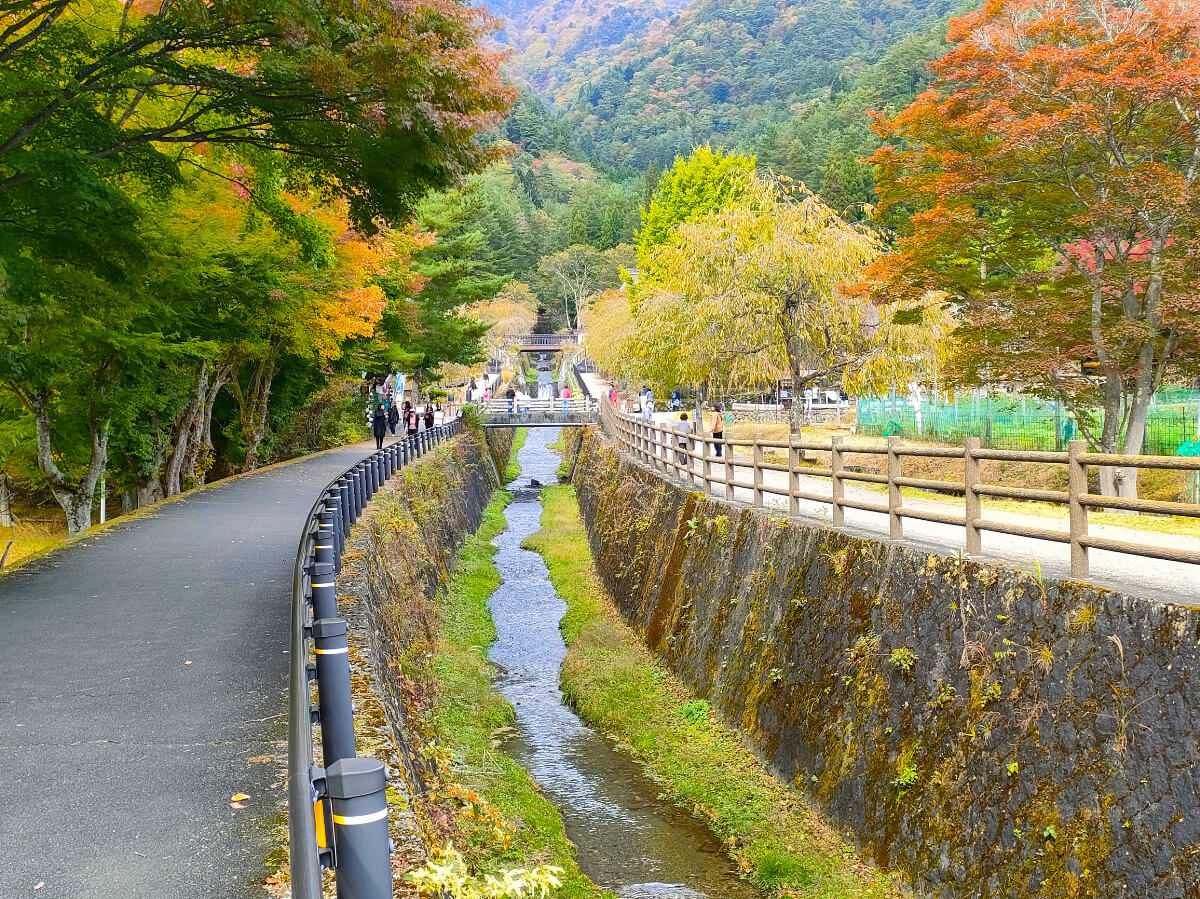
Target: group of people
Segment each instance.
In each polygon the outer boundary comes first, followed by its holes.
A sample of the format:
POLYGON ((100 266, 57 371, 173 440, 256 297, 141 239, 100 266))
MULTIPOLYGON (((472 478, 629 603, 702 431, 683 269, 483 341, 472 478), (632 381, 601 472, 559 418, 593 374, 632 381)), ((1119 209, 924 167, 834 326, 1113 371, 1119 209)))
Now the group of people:
MULTIPOLYGON (((681 411, 682 399, 679 389, 672 393, 670 404, 671 411, 679 414, 672 429, 677 433, 678 459, 681 464, 685 464, 689 438, 694 424, 689 413, 681 411)), ((715 403, 704 417, 702 424, 715 441, 715 455, 719 458, 723 456, 722 442, 724 438, 725 412, 721 403, 715 403)), ((644 385, 639 392, 637 408, 643 420, 649 422, 654 420, 655 412, 655 397, 652 389, 644 385)), ((609 401, 615 405, 619 404, 620 411, 627 414, 630 410, 628 401, 619 399, 615 388, 609 391, 609 401)))
MULTIPOLYGON (((708 414, 704 423, 708 425, 708 430, 714 441, 715 453, 716 458, 723 458, 723 447, 725 416, 722 405, 716 402, 712 407, 708 414)), ((681 412, 673 428, 677 434, 676 441, 678 446, 677 459, 680 464, 687 464, 688 435, 692 432, 693 425, 688 412, 681 412)))
POLYGON ((429 430, 436 426, 440 405, 436 409, 433 403, 426 404, 423 412, 419 412, 409 401, 405 401, 401 410, 389 396, 385 401, 377 404, 372 415, 372 429, 376 442, 377 449, 382 449, 384 440, 390 430, 391 436, 396 436, 398 427, 402 425, 405 435, 410 439, 414 439, 422 428, 429 430))

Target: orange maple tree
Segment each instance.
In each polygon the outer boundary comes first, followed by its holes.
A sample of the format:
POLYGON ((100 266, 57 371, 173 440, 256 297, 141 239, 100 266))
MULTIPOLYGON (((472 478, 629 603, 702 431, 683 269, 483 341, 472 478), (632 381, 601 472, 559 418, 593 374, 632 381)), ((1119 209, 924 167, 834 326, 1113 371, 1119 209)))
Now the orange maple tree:
MULTIPOLYGON (((1164 380, 1194 375, 1200 351, 1200 9, 1186 0, 988 0, 981 9, 950 23, 951 52, 934 64, 935 82, 916 101, 892 118, 876 115, 874 127, 887 143, 870 160, 877 166, 881 214, 901 223, 898 245, 867 272, 871 289, 891 297, 942 292, 959 313, 955 370, 965 383, 1007 382, 1066 403, 1091 442, 1106 451, 1141 452, 1152 394, 1164 380), (1081 361, 1096 360, 1098 376, 1084 376, 1081 361)), ((1136 495, 1136 469, 1101 471, 1101 489, 1107 494, 1136 495)))

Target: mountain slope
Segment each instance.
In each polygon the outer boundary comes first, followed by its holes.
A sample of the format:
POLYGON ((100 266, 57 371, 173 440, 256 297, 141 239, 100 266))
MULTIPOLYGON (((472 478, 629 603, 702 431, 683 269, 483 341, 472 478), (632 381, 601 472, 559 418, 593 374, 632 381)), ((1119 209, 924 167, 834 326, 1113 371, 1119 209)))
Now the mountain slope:
POLYGON ((630 49, 643 39, 661 41, 676 12, 685 7, 691 0, 484 0, 487 7, 503 24, 497 42, 513 50, 508 66, 515 76, 527 82, 543 97, 552 103, 560 105, 574 98, 584 77, 599 68, 620 48, 630 49))
POLYGON ((863 69, 908 35, 938 29, 938 22, 961 5, 961 0, 803 0, 791 3, 768 0, 701 0, 677 16, 672 24, 609 50, 608 61, 583 80, 579 91, 564 115, 586 153, 609 165, 641 167, 653 162, 666 166, 674 156, 706 142, 753 148, 766 131, 803 111, 807 101, 849 87, 863 69))

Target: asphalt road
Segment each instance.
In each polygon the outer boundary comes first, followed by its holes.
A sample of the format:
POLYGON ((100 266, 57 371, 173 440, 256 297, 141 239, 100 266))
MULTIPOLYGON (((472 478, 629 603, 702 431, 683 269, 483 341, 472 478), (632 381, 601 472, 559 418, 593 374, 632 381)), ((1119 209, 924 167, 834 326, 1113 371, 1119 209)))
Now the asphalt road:
POLYGON ((0 899, 168 899, 257 895, 272 843, 271 826, 282 821, 291 575, 303 517, 326 482, 369 452, 365 443, 236 479, 163 506, 151 516, 125 523, 0 578, 0 867, 0 899), (250 794, 242 811, 229 808, 233 793, 250 794))

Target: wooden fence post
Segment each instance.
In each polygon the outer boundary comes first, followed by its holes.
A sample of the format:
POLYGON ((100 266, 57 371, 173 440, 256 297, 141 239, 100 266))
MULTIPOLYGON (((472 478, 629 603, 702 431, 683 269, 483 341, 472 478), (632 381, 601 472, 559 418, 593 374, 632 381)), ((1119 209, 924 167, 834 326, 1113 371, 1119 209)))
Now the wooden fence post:
POLYGON ((964 441, 965 552, 969 555, 981 554, 981 532, 977 524, 982 517, 981 499, 976 489, 981 480, 981 465, 976 455, 981 447, 981 440, 977 437, 967 437, 964 441))
POLYGON ((706 496, 711 496, 711 477, 712 473, 711 466, 711 448, 708 436, 707 438, 702 432, 699 437, 702 448, 702 482, 706 496))
POLYGON ((763 480, 763 452, 759 436, 756 434, 753 445, 753 505, 757 507, 764 507, 763 480))
POLYGON ((1079 460, 1079 456, 1086 451, 1086 442, 1082 440, 1074 440, 1069 443, 1068 479, 1071 576, 1075 578, 1088 577, 1089 569, 1088 547, 1082 543, 1081 538, 1086 537, 1088 530, 1088 520, 1087 509, 1079 499, 1088 492, 1088 472, 1087 465, 1079 460))
POLYGON ((799 500, 797 494, 799 490, 799 466, 801 458, 801 452, 794 444, 793 440, 789 437, 788 464, 787 480, 788 478, 789 514, 796 517, 799 513, 799 500))
POLYGON ((832 523, 834 527, 844 526, 844 507, 842 503, 844 496, 844 482, 842 476, 844 461, 842 445, 844 439, 840 436, 834 436, 831 441, 832 523))
POLYGON ((901 439, 896 436, 888 437, 887 452, 887 474, 889 529, 891 539, 900 539, 903 535, 903 519, 900 513, 902 506, 902 494, 900 486, 895 483, 896 479, 902 476, 902 469, 901 458, 897 451, 901 439))
POLYGON ((735 490, 733 484, 735 476, 735 471, 733 459, 733 447, 731 437, 726 430, 723 434, 723 448, 725 464, 725 496, 726 500, 733 500, 735 495, 735 490))

